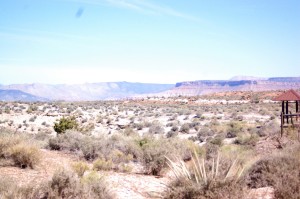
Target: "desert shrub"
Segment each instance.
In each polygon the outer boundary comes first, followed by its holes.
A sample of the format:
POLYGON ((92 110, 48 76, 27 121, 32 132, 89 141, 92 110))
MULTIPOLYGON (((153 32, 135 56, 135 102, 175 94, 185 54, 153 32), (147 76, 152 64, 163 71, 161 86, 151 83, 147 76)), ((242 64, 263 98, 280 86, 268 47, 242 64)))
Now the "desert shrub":
POLYGON ((36 120, 37 116, 36 115, 32 117, 29 119, 29 122, 34 122, 36 120))
POLYGON ((138 130, 142 130, 144 127, 144 123, 134 123, 133 127, 137 129, 138 130))
POLYGON ((24 168, 28 167, 33 168, 37 163, 38 165, 40 157, 40 153, 39 148, 33 145, 36 144, 29 140, 29 136, 11 133, 5 132, 1 132, 0 137, 0 159, 10 160, 17 166, 24 168))
POLYGON ((65 130, 72 129, 76 129, 78 126, 77 121, 76 123, 75 117, 70 117, 66 118, 64 117, 60 119, 58 123, 56 121, 54 125, 54 130, 59 134, 64 133, 67 131, 65 130))
POLYGON ((259 136, 255 133, 250 134, 248 133, 240 133, 237 135, 237 139, 235 140, 235 144, 245 145, 254 146, 255 146, 258 140, 259 140, 259 136))
POLYGON ((87 163, 80 161, 78 162, 76 162, 72 164, 72 168, 76 174, 80 177, 82 177, 83 176, 85 172, 89 170, 89 167, 87 163))
POLYGON ((120 151, 126 155, 126 156, 131 155, 135 159, 141 156, 142 152, 141 148, 138 145, 134 137, 118 135, 114 135, 110 137, 103 136, 99 137, 90 136, 84 135, 78 132, 73 132, 69 131, 64 134, 59 135, 56 137, 49 140, 49 148, 53 150, 65 150, 73 152, 83 157, 87 160, 94 160, 98 158, 98 157, 105 158, 109 159, 110 155, 115 149, 120 151))
POLYGON ((162 145, 163 144, 156 140, 143 145, 143 156, 144 164, 146 167, 146 173, 154 175, 159 175, 163 167, 165 166, 166 162, 165 155, 169 153, 169 152, 168 148, 162 145))
POLYGON ((28 167, 32 168, 37 164, 39 163, 40 159, 40 152, 38 148, 34 146, 30 146, 30 145, 23 143, 19 143, 21 144, 16 145, 11 148, 9 152, 10 156, 16 165, 22 168, 24 168, 28 167))
POLYGON ((179 156, 181 160, 186 160, 190 159, 190 155, 192 150, 190 146, 195 146, 191 144, 187 144, 190 142, 188 141, 183 141, 178 139, 172 138, 167 139, 161 138, 157 139, 153 138, 144 138, 141 142, 141 147, 143 151, 143 156, 141 161, 145 167, 145 172, 148 174, 156 175, 160 175, 162 169, 166 167, 166 156, 172 157, 179 156))
POLYGON ((88 139, 88 136, 85 136, 78 132, 74 131, 67 131, 67 132, 63 134, 59 134, 57 137, 49 139, 49 145, 50 149, 55 150, 61 150, 78 151, 80 148, 80 146, 82 142, 85 138, 88 139))
POLYGON ((105 170, 109 170, 113 169, 114 165, 112 161, 110 160, 106 160, 103 158, 99 158, 93 162, 93 169, 97 171, 105 170))
POLYGON ((83 198, 100 199, 112 199, 113 195, 110 190, 105 181, 105 179, 95 172, 91 172, 83 177, 84 178, 79 179, 76 174, 73 173, 64 169, 59 169, 61 170, 56 171, 48 185, 45 193, 46 197, 45 198, 53 199, 56 198, 70 198, 79 199, 83 198))
POLYGON ((90 172, 90 173, 82 178, 81 182, 87 193, 85 198, 105 199, 113 199, 114 197, 114 195, 109 188, 104 178, 97 173, 95 172, 90 172))
MULTIPOLYGON (((123 130, 123 134, 127 136, 132 136, 138 134, 136 133, 138 132, 134 131, 135 130, 129 127, 128 127, 123 130)), ((137 130, 139 130, 138 128, 137 130)))
POLYGON ((142 156, 142 151, 138 144, 139 136, 133 137, 127 137, 119 135, 113 135, 105 142, 104 153, 108 155, 105 157, 109 157, 109 154, 114 150, 112 149, 116 149, 120 151, 126 155, 133 155, 131 156, 135 159, 140 159, 138 158, 142 156))
POLYGON ((118 165, 118 169, 117 167, 118 171, 126 173, 130 173, 132 171, 133 167, 128 164, 127 164, 121 163, 123 164, 118 165))
POLYGON ((215 145, 222 146, 224 137, 222 135, 218 135, 214 137, 210 140, 210 143, 215 145))
POLYGON ((153 121, 150 127, 149 126, 149 131, 147 131, 151 134, 160 134, 164 133, 164 129, 161 123, 157 121, 153 121))
POLYGON ((188 123, 184 123, 180 128, 180 130, 179 131, 183 133, 189 133, 190 129, 190 124, 188 123))
POLYGON ((33 186, 33 183, 30 183, 24 186, 18 186, 15 180, 6 176, 0 176, 0 198, 24 198, 29 199, 46 198, 45 192, 45 188, 44 184, 42 184, 37 187, 33 186))
POLYGON ((23 139, 19 136, 17 136, 11 135, 5 132, 1 132, 0 147, 0 158, 5 158, 9 156, 8 150, 15 145, 21 143, 23 139))
POLYGON ((235 180, 229 181, 229 180, 224 182, 220 180, 211 183, 207 185, 199 185, 195 183, 192 183, 188 180, 183 179, 179 179, 171 182, 168 187, 167 192, 166 190, 162 198, 169 199, 179 199, 177 198, 186 199, 212 199, 223 198, 238 199, 243 198, 247 196, 247 192, 243 184, 238 181, 233 181, 235 180))
POLYGON ((87 122, 89 123, 78 125, 77 128, 75 124, 75 127, 71 128, 71 129, 76 128, 79 132, 87 134, 92 132, 95 128, 95 124, 91 122, 87 122))
POLYGON ((243 129, 243 124, 240 122, 230 122, 228 125, 227 129, 227 133, 226 137, 229 138, 233 138, 237 136, 237 134, 243 132, 244 128, 243 129))
POLYGON ((210 159, 216 156, 220 148, 220 146, 215 144, 213 144, 209 142, 204 146, 205 151, 206 159, 210 159))
POLYGON ((280 124, 279 124, 274 120, 267 122, 264 124, 262 126, 257 132, 260 137, 272 135, 279 134, 280 130, 280 124))
POLYGON ((201 142, 207 141, 206 140, 207 138, 213 136, 214 134, 214 132, 210 129, 206 127, 202 128, 201 128, 197 134, 197 139, 201 142))
POLYGON ((112 162, 116 164, 123 163, 127 163, 132 160, 133 160, 133 158, 132 154, 128 154, 126 155, 121 151, 117 149, 115 149, 110 153, 109 158, 111 161, 112 159, 112 162))
POLYGON ((79 180, 75 173, 62 169, 56 171, 53 176, 50 182, 49 183, 49 194, 50 198, 77 198, 81 195, 83 194, 82 191, 79 180))
MULTIPOLYGON (((247 179, 248 186, 252 188, 256 188, 268 186, 272 186, 275 190, 275 197, 283 199, 294 198, 300 198, 300 162, 299 158, 300 156, 296 157, 292 154, 282 154, 280 155, 274 155, 264 158, 259 161, 250 169, 247 179)), ((297 148, 300 149, 300 147, 297 148)))
POLYGON ((166 135, 166 138, 170 138, 175 137, 179 134, 178 133, 177 131, 171 131, 173 130, 169 131, 166 135))

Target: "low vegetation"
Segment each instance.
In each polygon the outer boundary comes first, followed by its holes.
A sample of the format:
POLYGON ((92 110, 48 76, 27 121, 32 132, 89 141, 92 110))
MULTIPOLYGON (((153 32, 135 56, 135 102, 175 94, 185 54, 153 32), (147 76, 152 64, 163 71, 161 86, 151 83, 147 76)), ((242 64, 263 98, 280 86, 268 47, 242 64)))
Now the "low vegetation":
POLYGON ((286 129, 283 139, 279 137, 280 105, 272 102, 262 102, 260 95, 256 95, 255 99, 248 101, 237 96, 227 96, 223 98, 197 97, 151 98, 141 100, 90 102, 80 102, 26 103, 14 102, 10 103, 0 102, 0 126, 6 128, 0 130, 0 172, 8 166, 26 173, 39 171, 44 151, 73 157, 68 168, 60 169, 43 181, 29 183, 26 187, 7 175, 0 175, 0 198, 114 198, 114 189, 110 189, 107 179, 103 175, 109 175, 117 173, 126 176, 133 176, 137 173, 160 179, 154 177, 168 178, 168 185, 158 197, 169 198, 247 198, 252 189, 270 187, 274 192, 274 198, 300 198, 300 153, 300 149, 297 135, 298 129, 292 128, 286 129))

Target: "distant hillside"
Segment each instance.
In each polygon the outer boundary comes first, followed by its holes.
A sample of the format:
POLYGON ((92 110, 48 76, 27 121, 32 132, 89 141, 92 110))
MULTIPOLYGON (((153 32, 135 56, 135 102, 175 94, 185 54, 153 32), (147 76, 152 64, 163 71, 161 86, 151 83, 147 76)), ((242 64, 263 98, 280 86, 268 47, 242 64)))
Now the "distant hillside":
MULTIPOLYGON (((246 78, 248 80, 203 80, 183 82, 176 83, 175 88, 163 93, 163 95, 173 96, 180 95, 186 95, 190 96, 207 94, 211 93, 231 91, 262 91, 277 90, 296 89, 300 88, 300 77, 284 77, 266 78, 266 79, 251 77, 250 80, 246 78)), ((239 78, 232 78, 235 79, 241 79, 239 78)))
POLYGON ((25 101, 29 102, 36 101, 47 101, 47 99, 35 96, 18 90, 0 90, 0 101, 25 101))
POLYGON ((171 84, 159 84, 141 83, 119 82, 104 82, 102 83, 97 83, 75 84, 71 85, 61 84, 56 85, 44 84, 24 84, 4 85, 0 86, 0 89, 4 89, 9 90, 13 89, 22 91, 30 94, 36 96, 53 100, 81 101, 82 100, 97 100, 116 99, 132 97, 138 95, 152 93, 157 93, 165 91, 170 89, 175 86, 171 84))

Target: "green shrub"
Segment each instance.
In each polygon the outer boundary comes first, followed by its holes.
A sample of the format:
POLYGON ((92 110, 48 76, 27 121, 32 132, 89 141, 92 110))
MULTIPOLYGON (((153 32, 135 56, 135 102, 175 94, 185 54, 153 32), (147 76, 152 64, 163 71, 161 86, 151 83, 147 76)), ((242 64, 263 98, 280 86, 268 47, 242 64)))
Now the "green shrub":
POLYGON ((60 119, 59 122, 54 124, 54 130, 59 134, 64 133, 67 131, 65 130, 71 129, 75 129, 79 126, 78 125, 76 121, 75 117, 70 117, 66 118, 64 117, 60 119))

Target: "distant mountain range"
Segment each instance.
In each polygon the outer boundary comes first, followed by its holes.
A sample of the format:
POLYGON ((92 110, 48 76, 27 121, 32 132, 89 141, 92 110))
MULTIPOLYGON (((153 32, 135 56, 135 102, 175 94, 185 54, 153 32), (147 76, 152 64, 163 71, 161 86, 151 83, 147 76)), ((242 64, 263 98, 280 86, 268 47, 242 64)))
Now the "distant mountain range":
MULTIPOLYGON (((159 93, 170 89, 175 86, 172 84, 161 84, 141 83, 119 82, 105 82, 103 83, 96 83, 74 84, 70 85, 64 84, 50 85, 52 84, 22 84, 4 85, 0 85, 0 89, 5 90, 17 90, 32 96, 39 100, 42 99, 42 101, 47 100, 55 100, 78 101, 86 101, 99 100, 118 99, 131 97, 138 96, 136 95, 159 93)), ((19 100, 20 94, 11 92, 11 96, 5 95, 0 95, 0 100, 5 100, 9 99, 14 100, 19 100)))
POLYGON ((283 77, 261 78, 245 76, 237 76, 227 80, 204 80, 181 82, 174 84, 157 84, 141 83, 119 82, 88 83, 82 84, 71 84, 73 85, 61 84, 54 85, 48 84, 22 84, 0 85, 0 101, 49 101, 59 100, 74 101, 84 101, 103 100, 128 98, 148 96, 176 96, 180 95, 189 96, 200 95, 218 92, 233 91, 260 91, 277 90, 296 89, 300 88, 300 77, 283 77))
POLYGON ((3 101, 23 101, 27 102, 40 101, 49 101, 46 98, 38 97, 21 91, 17 90, 0 90, 0 100, 3 101))

